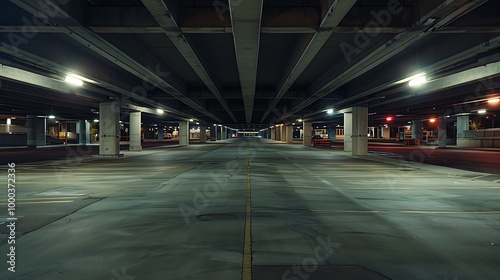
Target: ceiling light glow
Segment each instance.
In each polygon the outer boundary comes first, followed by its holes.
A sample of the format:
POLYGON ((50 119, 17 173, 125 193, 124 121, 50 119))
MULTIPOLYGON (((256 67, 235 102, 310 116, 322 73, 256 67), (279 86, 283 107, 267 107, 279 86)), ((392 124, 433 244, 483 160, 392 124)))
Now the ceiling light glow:
POLYGON ((158 114, 162 114, 165 112, 161 109, 156 109, 156 110, 158 114))
POLYGON ((496 104, 500 103, 500 98, 492 98, 487 100, 488 104, 496 104))
POLYGON ((425 75, 424 75, 413 78, 409 82, 409 86, 411 87, 415 87, 420 86, 426 83, 427 81, 427 79, 425 75))
POLYGON ((77 86, 81 86, 83 85, 83 81, 75 77, 68 75, 67 77, 66 75, 65 82, 66 82, 73 85, 77 86))
POLYGON ((486 114, 487 111, 485 109, 481 109, 477 111, 479 112, 477 113, 482 114, 486 114))

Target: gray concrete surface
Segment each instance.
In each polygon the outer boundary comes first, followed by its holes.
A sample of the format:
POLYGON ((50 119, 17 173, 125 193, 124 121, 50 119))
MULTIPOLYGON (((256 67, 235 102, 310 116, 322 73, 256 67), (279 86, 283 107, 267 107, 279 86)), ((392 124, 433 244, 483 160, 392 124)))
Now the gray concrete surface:
POLYGON ((83 160, 60 160, 16 165, 17 208, 16 273, 7 271, 6 221, 7 191, 0 191, 0 260, 0 279, 170 279, 245 279, 242 275, 243 249, 251 239, 252 263, 255 269, 265 266, 282 269, 281 279, 315 279, 315 273, 323 268, 333 268, 332 279, 355 279, 333 274, 343 268, 360 266, 391 279, 500 279, 500 203, 498 196, 500 184, 480 179, 487 174, 408 162, 376 155, 354 158, 341 151, 320 149, 281 143, 265 139, 246 139, 124 153, 124 158, 106 159, 87 157, 83 160), (250 229, 245 229, 245 218, 249 209, 251 217, 250 229), (246 207, 248 187, 251 192, 251 208, 246 207))

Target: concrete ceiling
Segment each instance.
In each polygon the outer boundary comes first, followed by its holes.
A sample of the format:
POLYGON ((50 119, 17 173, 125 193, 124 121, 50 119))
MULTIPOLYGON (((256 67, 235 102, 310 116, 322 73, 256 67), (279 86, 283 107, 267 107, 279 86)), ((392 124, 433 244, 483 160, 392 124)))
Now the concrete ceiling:
MULTIPOLYGON (((66 118, 93 118, 100 102, 121 99, 124 113, 141 107, 152 118, 168 120, 195 119, 204 123, 220 123, 237 127, 267 127, 276 123, 294 122, 298 119, 325 121, 334 119, 341 110, 355 105, 368 106, 371 116, 399 115, 409 120, 441 114, 454 115, 472 113, 480 106, 485 106, 488 98, 500 95, 500 32, 499 1, 475 0, 443 0, 435 1, 413 0, 264 0, 254 1, 232 0, 170 0, 95 0, 79 1, 61 0, 43 1, 12 0, 0 2, 0 75, 0 115, 56 112, 66 118), (62 82, 67 73, 77 74, 87 79, 81 88, 73 88, 62 82), (425 72, 429 83, 419 88, 409 88, 408 77, 425 72), (154 117, 155 108, 162 108, 167 114, 154 117), (332 107, 336 113, 330 116, 325 112, 332 107), (475 107, 458 105, 473 102, 475 107)), ((500 113, 499 106, 490 106, 489 112, 500 113)))

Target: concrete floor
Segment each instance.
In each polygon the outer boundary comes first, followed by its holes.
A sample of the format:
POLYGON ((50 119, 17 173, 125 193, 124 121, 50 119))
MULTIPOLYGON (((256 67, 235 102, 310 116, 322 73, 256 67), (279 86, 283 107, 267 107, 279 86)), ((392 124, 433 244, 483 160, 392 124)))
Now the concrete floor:
MULTIPOLYGON (((255 279, 442 279, 500 279, 500 183, 481 180, 482 173, 409 162, 377 155, 354 158, 340 151, 283 144, 265 139, 247 139, 125 153, 125 158, 107 159, 90 157, 21 164, 16 167, 17 201, 16 273, 7 271, 6 263, 8 250, 6 223, 0 226, 0 279, 119 279, 188 279, 249 280, 252 272, 255 279), (373 272, 373 278, 340 272, 341 267, 361 266, 373 272), (321 278, 317 273, 324 268, 340 271, 329 278, 321 278), (274 274, 266 277, 262 268, 270 268, 274 274), (242 266, 251 268, 242 274, 242 266)), ((7 216, 7 191, 0 192, 0 221, 7 216)))

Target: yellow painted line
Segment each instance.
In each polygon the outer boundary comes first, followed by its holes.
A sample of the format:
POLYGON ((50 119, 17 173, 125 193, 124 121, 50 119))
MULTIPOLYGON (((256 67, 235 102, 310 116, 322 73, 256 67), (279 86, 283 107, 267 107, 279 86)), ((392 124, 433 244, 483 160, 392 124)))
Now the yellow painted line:
POLYGON ((417 214, 500 214, 500 211, 466 211, 462 212, 458 211, 416 211, 408 210, 410 211, 404 210, 406 211, 399 211, 400 213, 417 214))
MULTIPOLYGON (((68 203, 75 202, 72 200, 61 200, 59 201, 45 201, 27 202, 16 202, 16 205, 33 204, 45 204, 62 203, 68 203)), ((0 205, 7 205, 7 203, 0 203, 0 205)))
POLYGON ((69 196, 65 197, 46 197, 28 198, 20 198, 15 200, 18 201, 33 201, 42 200, 46 201, 51 200, 64 200, 80 198, 84 198, 87 196, 69 196))
MULTIPOLYGON (((345 190, 412 190, 416 191, 425 190, 469 190, 492 189, 500 189, 500 187, 493 187, 487 186, 489 187, 434 187, 436 188, 428 187, 339 187, 340 189, 345 190)), ((301 188, 324 189, 328 189, 327 187, 313 186, 301 186, 279 185, 271 185, 267 184, 267 185, 256 184, 252 187, 279 188, 301 188)))
POLYGON ((252 187, 266 187, 283 188, 306 188, 321 189, 325 189, 325 187, 311 186, 285 186, 267 185, 255 185, 252 187))
MULTIPOLYGON (((311 212, 316 213, 349 213, 347 214, 354 213, 381 213, 402 214, 500 214, 500 211, 438 211, 416 210, 329 210, 307 209, 296 209, 295 211, 311 212)), ((262 209, 253 209, 253 211, 262 212, 272 212, 287 211, 291 211, 288 209, 283 210, 277 209, 268 209, 270 210, 262 209)))
POLYGON ((247 163, 247 183, 246 198, 245 217, 244 240, 242 268, 242 280, 252 280, 252 250, 251 227, 251 194, 250 171, 250 154, 248 154, 247 163))

